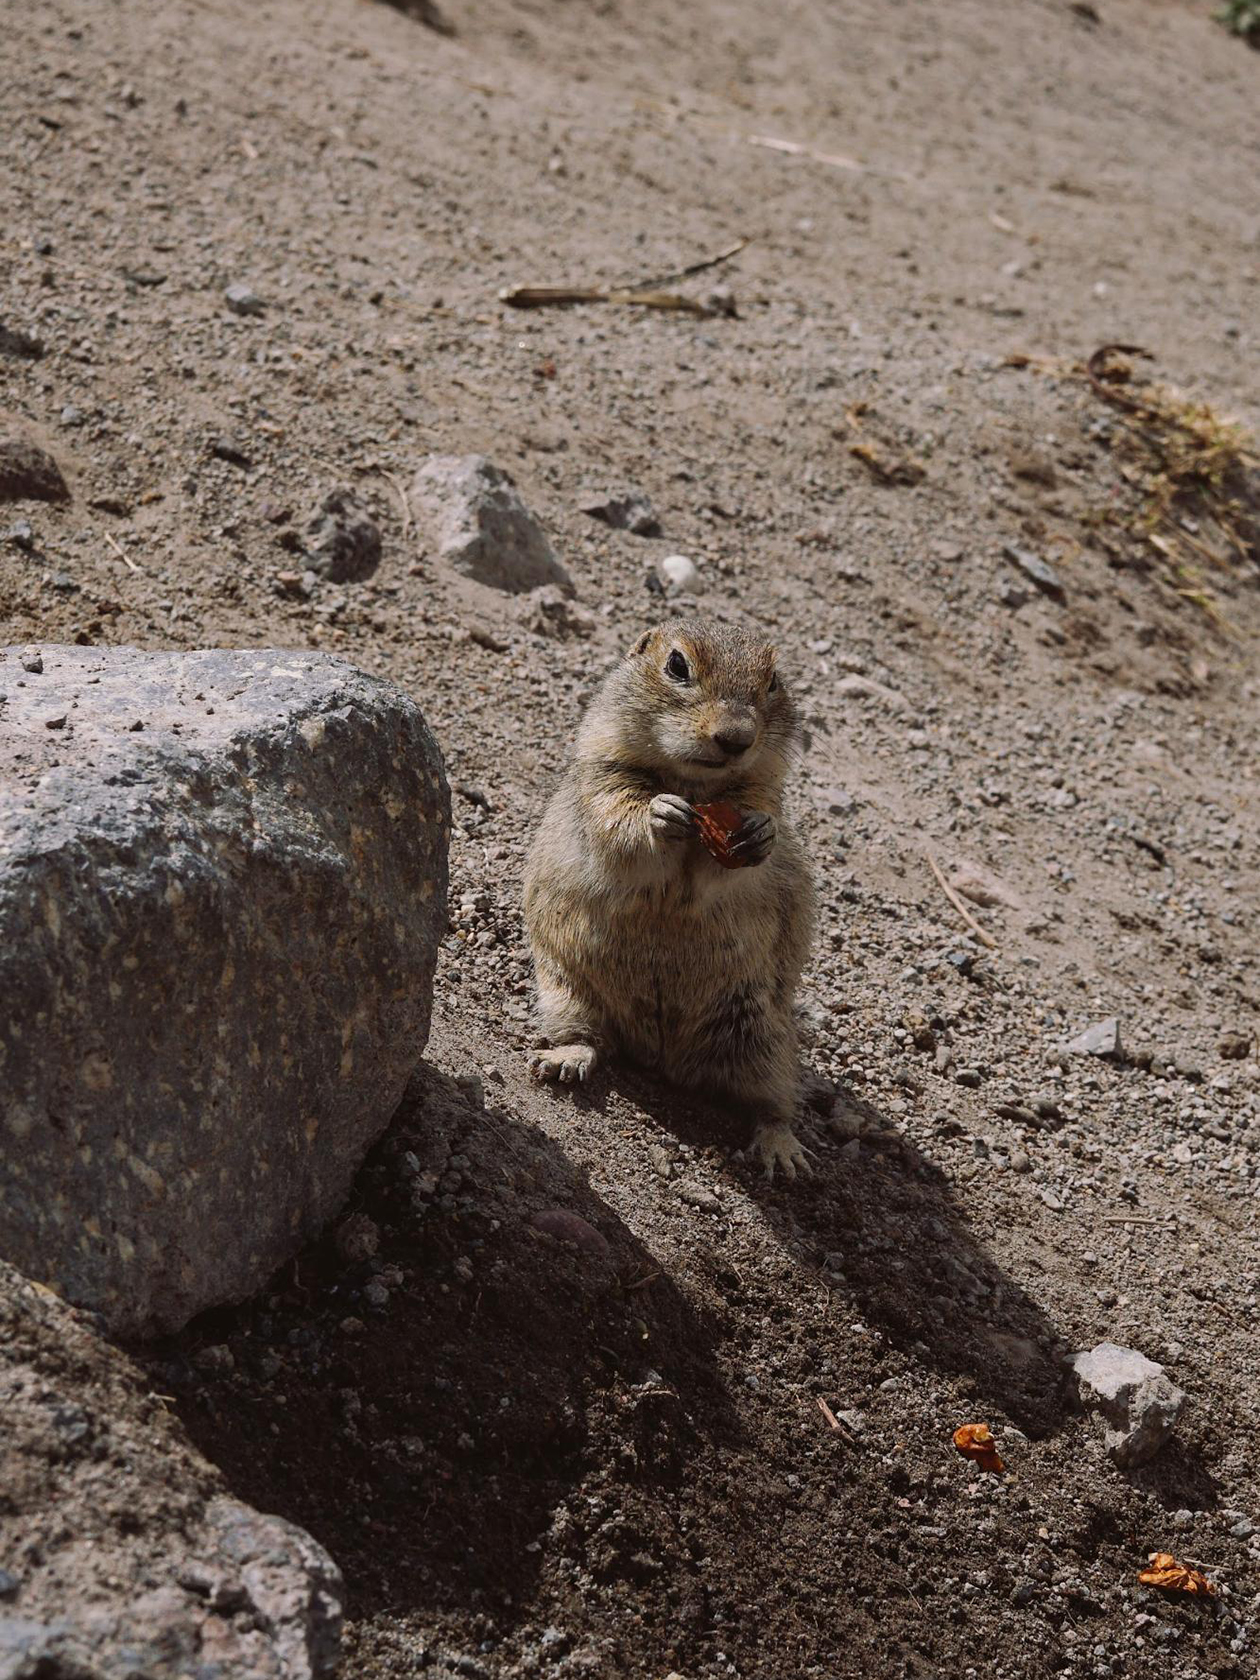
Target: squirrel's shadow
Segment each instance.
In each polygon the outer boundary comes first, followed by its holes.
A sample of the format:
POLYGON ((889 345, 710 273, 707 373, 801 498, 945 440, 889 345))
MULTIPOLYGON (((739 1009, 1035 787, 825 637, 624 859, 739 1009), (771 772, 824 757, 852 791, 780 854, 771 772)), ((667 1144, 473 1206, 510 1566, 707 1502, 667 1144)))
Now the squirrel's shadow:
MULTIPOLYGON (((871 1105, 842 1089, 837 1094, 836 1111, 862 1126, 857 1140, 838 1136, 832 1120, 814 1115, 796 1130, 811 1152, 811 1176, 769 1183, 753 1158, 733 1159, 729 1169, 756 1201, 785 1249, 809 1277, 851 1305, 891 1343, 922 1363, 963 1382, 979 1406, 1000 1413, 1033 1437, 1054 1431, 1067 1409, 1057 1330, 1033 1296, 999 1266, 972 1229, 947 1175, 871 1105)), ((746 1122, 663 1085, 637 1070, 616 1066, 611 1078, 666 1132, 698 1149, 720 1145, 739 1152, 749 1141, 746 1122)))

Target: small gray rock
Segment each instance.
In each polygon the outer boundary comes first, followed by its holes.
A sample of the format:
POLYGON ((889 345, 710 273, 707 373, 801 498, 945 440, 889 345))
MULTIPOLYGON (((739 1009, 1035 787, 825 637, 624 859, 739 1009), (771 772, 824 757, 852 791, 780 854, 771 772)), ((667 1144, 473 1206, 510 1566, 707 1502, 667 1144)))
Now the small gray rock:
POLYGON ((700 571, 692 560, 684 555, 671 555, 662 558, 656 564, 655 569, 658 580, 666 595, 674 595, 697 592, 700 587, 700 571))
POLYGON ((827 787, 822 792, 822 801, 829 814, 837 816, 850 816, 857 810, 859 803, 855 797, 842 788, 836 787, 827 787))
POLYGON ((350 1216, 339 1225, 335 1233, 334 1242, 339 1257, 348 1264, 361 1264, 372 1259, 379 1251, 380 1235, 378 1225, 365 1213, 361 1211, 350 1216))
POLYGON ((70 498, 70 493, 60 469, 50 453, 26 438, 10 434, 0 434, 0 501, 37 500, 52 502, 67 502, 70 498))
POLYGON ((413 501, 420 515, 426 519, 441 558, 457 572, 489 587, 518 595, 550 584, 572 596, 573 584, 539 522, 525 505, 511 477, 482 456, 431 456, 422 464, 413 483, 413 501))
POLYGON ((553 640, 584 639, 593 635, 597 627, 595 615, 573 601, 557 585, 547 585, 530 591, 518 609, 523 626, 534 633, 553 640))
POLYGON ((692 1180, 679 1180, 676 1185, 677 1193, 683 1201, 701 1211, 720 1212, 722 1205, 718 1197, 703 1186, 692 1180))
POLYGON ((1057 573, 1048 563, 1032 552, 1016 545, 1004 545, 1003 553, 1038 589, 1060 603, 1066 601, 1066 591, 1057 573))
POLYGON ((1126 1469, 1143 1464, 1154 1456, 1174 1427, 1187 1397, 1165 1374, 1163 1366, 1134 1351, 1105 1340, 1089 1351, 1075 1354, 1070 1360, 1082 1406, 1103 1416, 1106 1426, 1106 1449, 1118 1467, 1126 1469))
POLYGON ((660 523, 650 500, 645 494, 632 488, 621 488, 589 495, 580 502, 580 511, 615 529, 626 530, 634 534, 649 537, 660 535, 660 523))
POLYGON ((570 1243, 594 1258, 611 1259, 612 1251, 607 1238, 588 1221, 570 1210, 554 1208, 538 1211, 532 1215, 529 1222, 532 1227, 555 1239, 570 1243))
POLYGON ((33 530, 28 520, 19 519, 10 526, 6 534, 8 540, 21 550, 28 552, 32 550, 35 546, 33 530))
POLYGON ((807 1107, 819 1115, 828 1116, 835 1107, 838 1093, 834 1082, 814 1070, 809 1070, 803 1077, 801 1085, 801 1096, 807 1107))
POLYGON ((24 331, 0 323, 0 355, 15 359, 37 360, 45 354, 43 342, 24 331))
POLYGON ((1118 1018, 1114 1017, 1092 1025, 1066 1045, 1066 1053, 1073 1055, 1083 1055, 1120 1060, 1124 1057, 1118 1018))
POLYGON ((213 1344, 200 1349, 195 1355, 192 1362, 199 1371, 210 1376, 220 1376, 228 1374, 235 1369, 235 1359, 230 1349, 224 1344, 213 1344))
POLYGON ((357 582, 369 577, 379 567, 382 551, 382 538, 378 527, 349 491, 339 490, 327 495, 308 525, 307 552, 308 568, 316 577, 332 582, 357 582))
POLYGON ((241 317, 260 317, 265 311, 266 306, 262 298, 247 285, 240 283, 232 283, 224 291, 224 300, 229 310, 241 317))

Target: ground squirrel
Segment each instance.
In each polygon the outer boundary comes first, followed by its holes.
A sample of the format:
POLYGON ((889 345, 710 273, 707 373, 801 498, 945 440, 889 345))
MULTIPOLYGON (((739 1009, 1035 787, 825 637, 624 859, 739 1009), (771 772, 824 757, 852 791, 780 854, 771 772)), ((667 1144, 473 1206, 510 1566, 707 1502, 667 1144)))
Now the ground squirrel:
POLYGON ((791 1179, 806 1162, 791 1127, 799 1090, 793 999, 813 931, 813 891, 808 863, 782 812, 783 783, 799 742, 799 716, 776 670, 772 645, 716 619, 692 617, 644 632, 603 684, 581 724, 573 762, 549 805, 527 863, 524 908, 539 984, 533 1074, 542 1081, 584 1082, 605 1050, 619 1052, 675 1082, 733 1104, 755 1124, 753 1142, 771 1178, 777 1166, 791 1179), (749 867, 725 868, 699 843, 695 806, 721 800, 745 813, 731 849, 749 867))

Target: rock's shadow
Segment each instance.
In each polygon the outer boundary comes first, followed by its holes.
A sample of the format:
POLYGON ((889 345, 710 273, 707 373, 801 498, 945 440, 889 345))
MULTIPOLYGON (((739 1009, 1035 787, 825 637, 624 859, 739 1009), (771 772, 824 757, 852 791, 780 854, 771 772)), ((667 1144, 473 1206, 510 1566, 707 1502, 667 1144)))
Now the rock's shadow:
POLYGON ((1154 1498, 1166 1510, 1216 1510, 1220 1501, 1220 1491, 1198 1447, 1174 1437, 1166 1442, 1150 1462, 1128 1472, 1126 1478, 1133 1488, 1154 1498))
MULTIPOLYGON (((838 1309, 848 1306, 910 1356, 971 1388, 978 1408, 989 1408, 1034 1437, 1053 1432, 1065 1414, 1066 1398, 1056 1329, 1035 1299, 1000 1267, 973 1232, 945 1173, 865 1101, 841 1089, 835 1110, 863 1128, 856 1146, 837 1137, 831 1121, 816 1117, 800 1133, 816 1143, 812 1177, 768 1185, 755 1162, 731 1165, 806 1278, 832 1291, 838 1309)), ((615 1069, 612 1077, 665 1131, 700 1148, 717 1142, 736 1149, 748 1142, 743 1125, 632 1070, 615 1069)))
MULTIPOLYGON (((386 1136, 359 1173, 340 1241, 331 1233, 309 1247, 252 1302, 201 1316, 176 1339, 137 1351, 159 1389, 173 1397, 188 1432, 240 1496, 302 1524, 330 1550, 346 1574, 351 1612, 404 1611, 433 1615, 525 1601, 556 1514, 586 1469, 592 1411, 614 1412, 624 1475, 647 1490, 677 1485, 700 1418, 706 1436, 739 1436, 732 1410, 716 1375, 711 1328, 552 1140, 491 1107, 482 1108, 426 1066, 386 1136), (574 1243, 533 1226, 532 1215, 557 1208, 580 1216, 574 1243), (366 1218, 380 1234, 375 1256, 353 1259, 355 1233, 364 1242, 366 1218)), ((618 1569, 616 1535, 607 1566, 618 1569)))

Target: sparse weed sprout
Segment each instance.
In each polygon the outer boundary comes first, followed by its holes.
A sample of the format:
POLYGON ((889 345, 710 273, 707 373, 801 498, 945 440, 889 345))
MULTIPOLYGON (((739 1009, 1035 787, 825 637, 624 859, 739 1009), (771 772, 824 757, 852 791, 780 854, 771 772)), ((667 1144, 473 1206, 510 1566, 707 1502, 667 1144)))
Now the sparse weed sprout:
POLYGON ((1260 47, 1260 0, 1226 0, 1225 4, 1213 15, 1233 33, 1241 37, 1254 47, 1260 47))

